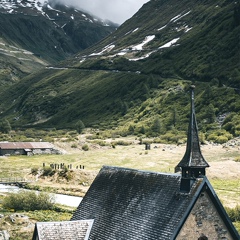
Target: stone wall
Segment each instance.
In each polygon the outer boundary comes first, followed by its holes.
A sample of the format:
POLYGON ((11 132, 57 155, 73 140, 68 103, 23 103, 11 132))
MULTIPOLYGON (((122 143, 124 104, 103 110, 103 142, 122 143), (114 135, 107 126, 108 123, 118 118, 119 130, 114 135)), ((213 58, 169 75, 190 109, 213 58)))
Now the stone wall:
POLYGON ((217 211, 214 205, 208 195, 207 192, 203 192, 197 201, 188 218, 183 226, 181 231, 176 239, 179 240, 190 240, 194 239, 199 240, 233 240, 220 216, 217 211))

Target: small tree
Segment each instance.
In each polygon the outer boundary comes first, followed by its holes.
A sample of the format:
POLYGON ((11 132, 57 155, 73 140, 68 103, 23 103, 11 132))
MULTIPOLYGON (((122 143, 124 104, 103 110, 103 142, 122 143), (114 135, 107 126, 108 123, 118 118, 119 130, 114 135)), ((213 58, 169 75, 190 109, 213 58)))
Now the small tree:
POLYGON ((130 125, 128 128, 129 135, 130 134, 134 134, 134 132, 135 130, 133 125, 130 125))
POLYGON ((0 121, 0 131, 3 133, 9 133, 11 130, 11 126, 8 120, 6 119, 4 119, 0 121))
POLYGON ((156 117, 154 120, 153 124, 151 128, 153 132, 153 133, 158 134, 161 132, 161 123, 159 117, 156 117))
POLYGON ((205 115, 207 119, 208 123, 214 123, 216 118, 215 115, 215 110, 213 104, 209 104, 206 109, 206 111, 205 115))
POLYGON ((82 132, 85 127, 84 123, 80 120, 75 124, 75 127, 77 131, 79 134, 82 133, 82 132))
POLYGON ((139 130, 140 135, 141 134, 145 134, 146 131, 144 126, 142 125, 139 130))
POLYGON ((126 114, 128 110, 128 106, 127 102, 124 101, 122 104, 121 111, 122 109, 122 115, 125 115, 126 114))

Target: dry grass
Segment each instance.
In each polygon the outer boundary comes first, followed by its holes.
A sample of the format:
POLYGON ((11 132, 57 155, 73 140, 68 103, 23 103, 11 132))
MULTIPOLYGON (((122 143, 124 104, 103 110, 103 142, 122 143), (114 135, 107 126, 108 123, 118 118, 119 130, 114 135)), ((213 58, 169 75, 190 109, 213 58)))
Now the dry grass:
MULTIPOLYGON (((77 148, 71 148, 72 143, 56 143, 57 146, 63 149, 66 153, 62 155, 36 156, 29 157, 25 156, 11 157, 2 157, 1 162, 0 177, 11 176, 19 176, 27 178, 31 177, 30 172, 33 167, 41 168, 44 162, 47 166, 52 163, 65 163, 65 165, 72 164, 75 178, 68 182, 63 180, 49 178, 41 179, 33 185, 44 186, 51 190, 54 188, 58 189, 58 192, 72 193, 76 195, 84 195, 89 186, 96 175, 103 165, 117 166, 121 167, 160 172, 174 172, 174 168, 184 155, 185 149, 184 145, 180 146, 161 144, 151 144, 151 150, 145 150, 145 145, 140 145, 132 138, 124 139, 124 141, 131 141, 133 145, 123 146, 117 145, 115 149, 110 146, 101 147, 94 143, 87 143, 89 146, 89 151, 83 151, 81 146, 87 142, 81 139, 77 148), (84 166, 84 170, 79 169, 79 165, 84 166)), ((205 145, 201 147, 203 155, 210 165, 210 167, 207 171, 207 175, 214 188, 223 202, 225 206, 233 207, 240 202, 240 163, 233 160, 240 155, 239 147, 232 147, 224 148, 220 145, 205 145)))

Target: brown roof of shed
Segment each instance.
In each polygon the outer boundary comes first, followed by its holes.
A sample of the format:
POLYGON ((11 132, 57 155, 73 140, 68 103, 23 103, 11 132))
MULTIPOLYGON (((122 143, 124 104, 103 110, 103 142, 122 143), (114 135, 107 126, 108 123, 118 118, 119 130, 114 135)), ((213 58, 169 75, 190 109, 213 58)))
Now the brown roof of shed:
POLYGON ((49 149, 53 148, 53 145, 51 143, 47 142, 0 142, 0 149, 49 149))

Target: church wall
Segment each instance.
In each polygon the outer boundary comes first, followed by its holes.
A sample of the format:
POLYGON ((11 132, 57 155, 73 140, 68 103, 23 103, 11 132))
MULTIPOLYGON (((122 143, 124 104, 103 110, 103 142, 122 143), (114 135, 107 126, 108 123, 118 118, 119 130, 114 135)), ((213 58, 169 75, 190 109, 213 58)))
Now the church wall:
POLYGON ((208 195, 207 192, 203 192, 197 201, 190 214, 177 237, 176 240, 193 240, 191 239, 206 240, 234 240, 229 233, 225 225, 217 211, 214 205, 208 195))

